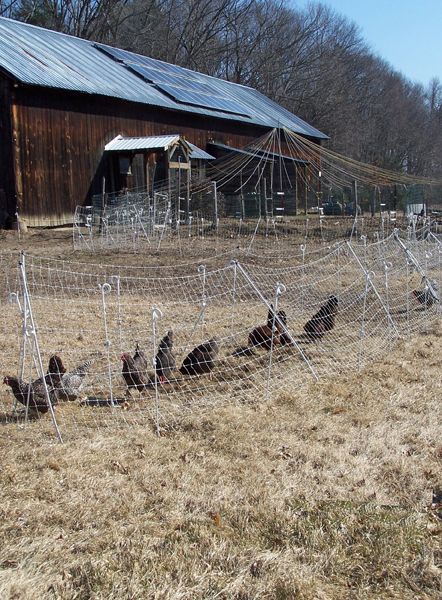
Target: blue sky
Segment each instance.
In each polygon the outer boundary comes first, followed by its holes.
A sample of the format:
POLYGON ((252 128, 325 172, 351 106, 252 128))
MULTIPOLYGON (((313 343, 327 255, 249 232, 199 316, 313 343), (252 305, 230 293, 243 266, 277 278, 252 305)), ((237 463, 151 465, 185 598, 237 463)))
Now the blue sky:
MULTIPOLYGON (((442 82, 442 0, 323 0, 323 2, 358 24, 366 41, 375 53, 379 55, 410 79, 426 85, 432 77, 438 77, 442 82)), ((292 0, 292 6, 302 6, 307 4, 307 0, 292 0)))

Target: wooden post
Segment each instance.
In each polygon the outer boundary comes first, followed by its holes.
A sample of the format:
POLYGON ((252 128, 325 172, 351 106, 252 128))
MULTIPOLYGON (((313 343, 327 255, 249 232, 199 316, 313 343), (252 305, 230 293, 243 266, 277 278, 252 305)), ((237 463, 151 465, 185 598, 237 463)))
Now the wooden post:
POLYGON ((105 212, 106 204, 106 194, 105 196, 106 179, 104 175, 102 178, 102 183, 101 204, 100 217, 99 230, 100 234, 102 230, 103 217, 105 212))
POLYGON ((217 189, 217 183, 215 180, 213 183, 214 203, 214 222, 215 228, 217 231, 218 227, 218 208, 217 189))
POLYGON ((294 208, 295 216, 297 215, 298 207, 298 180, 297 167, 295 162, 293 162, 294 169, 295 183, 295 196, 294 201, 295 199, 295 204, 294 208))
POLYGON ((172 229, 176 229, 176 203, 172 203, 171 184, 171 180, 170 157, 170 148, 168 148, 166 156, 166 169, 168 184, 168 202, 171 208, 172 229))
POLYGON ((178 156, 178 163, 179 167, 178 169, 177 196, 177 226, 179 227, 180 223, 180 219, 181 193, 181 156, 178 156))
POLYGON ((145 153, 143 156, 144 157, 144 161, 145 181, 145 185, 146 191, 149 195, 150 182, 149 184, 149 159, 148 154, 145 153))
POLYGON ((358 191, 357 180, 354 180, 353 185, 353 190, 354 210, 354 216, 356 217, 358 214, 358 191))
POLYGON ((190 167, 187 171, 187 179, 186 200, 186 223, 188 224, 190 220, 190 197, 191 175, 191 162, 189 157, 189 163, 190 167))
POLYGON ((267 184, 266 179, 264 176, 263 180, 264 198, 264 202, 266 218, 268 216, 268 212, 267 195, 267 184))
POLYGON ((308 193, 307 174, 307 168, 305 164, 304 169, 304 210, 306 217, 308 213, 308 193))
MULTIPOLYGON (((18 107, 15 101, 15 94, 13 94, 11 101, 11 124, 13 140, 13 156, 15 175, 15 195, 16 205, 15 212, 21 216, 24 212, 26 215, 26 210, 23 204, 23 177, 20 160, 20 145, 19 128, 18 107)), ((13 217, 15 213, 11 212, 10 216, 13 217)))
POLYGON ((318 175, 318 196, 317 194, 318 200, 317 199, 318 205, 318 212, 319 216, 321 214, 319 210, 320 207, 322 207, 322 174, 321 170, 319 170, 318 175))

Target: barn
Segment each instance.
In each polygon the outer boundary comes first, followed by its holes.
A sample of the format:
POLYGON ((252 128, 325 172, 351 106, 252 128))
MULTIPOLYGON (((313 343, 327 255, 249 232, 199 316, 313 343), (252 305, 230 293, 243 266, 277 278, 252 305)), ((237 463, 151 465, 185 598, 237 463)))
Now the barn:
POLYGON ((256 90, 123 50, 0 17, 0 226, 9 226, 18 215, 32 226, 53 226, 71 223, 75 207, 88 204, 94 195, 133 189, 147 188, 160 179, 166 180, 177 171, 204 170, 205 163, 228 153, 238 153, 253 140, 275 128, 285 127, 320 144, 327 136, 256 90))

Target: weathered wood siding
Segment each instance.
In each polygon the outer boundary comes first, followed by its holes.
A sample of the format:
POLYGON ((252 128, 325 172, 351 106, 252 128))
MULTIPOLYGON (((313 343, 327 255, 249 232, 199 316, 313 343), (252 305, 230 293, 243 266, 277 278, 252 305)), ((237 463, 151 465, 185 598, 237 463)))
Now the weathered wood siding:
POLYGON ((0 227, 10 224, 6 222, 8 214, 10 216, 9 221, 14 217, 16 210, 14 170, 13 159, 14 161, 13 148, 13 133, 11 127, 11 110, 10 106, 11 90, 11 84, 9 80, 0 78, 0 227))
POLYGON ((107 98, 40 88, 20 87, 15 90, 13 112, 13 124, 17 138, 17 159, 15 169, 18 211, 30 225, 54 225, 71 222, 75 206, 87 204, 92 194, 101 192, 101 180, 104 173, 103 151, 105 144, 119 134, 130 136, 145 136, 179 133, 203 149, 208 141, 215 140, 234 146, 241 147, 265 133, 266 129, 245 124, 209 118, 202 116, 162 110, 153 107, 107 98))

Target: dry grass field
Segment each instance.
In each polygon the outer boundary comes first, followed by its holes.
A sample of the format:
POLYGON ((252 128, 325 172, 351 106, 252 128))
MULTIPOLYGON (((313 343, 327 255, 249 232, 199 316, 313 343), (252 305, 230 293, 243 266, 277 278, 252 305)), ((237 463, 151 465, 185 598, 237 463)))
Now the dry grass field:
MULTIPOLYGON (((442 597, 442 521, 431 505, 433 488, 442 486, 441 377, 442 327, 433 321, 428 332, 399 341, 388 354, 357 372, 351 370, 288 390, 283 385, 267 401, 264 393, 188 412, 157 436, 150 420, 122 427, 108 419, 100 429, 80 425, 68 415, 79 407, 67 406, 62 421, 66 443, 58 445, 48 416, 25 425, 4 421, 0 437, 0 597, 7 599, 157 599, 288 600, 437 599, 442 597)), ((209 243, 201 255, 192 250, 178 258, 172 247, 150 257, 123 253, 72 254, 68 231, 28 233, 20 242, 12 232, 0 234, 1 251, 27 249, 36 254, 71 260, 134 265, 175 265, 170 272, 181 273, 180 263, 215 254, 209 243)), ((5 335, 0 347, 0 363, 4 371, 17 363, 17 341, 11 348, 5 335)), ((11 402, 5 386, 1 386, 0 403, 11 402)))

